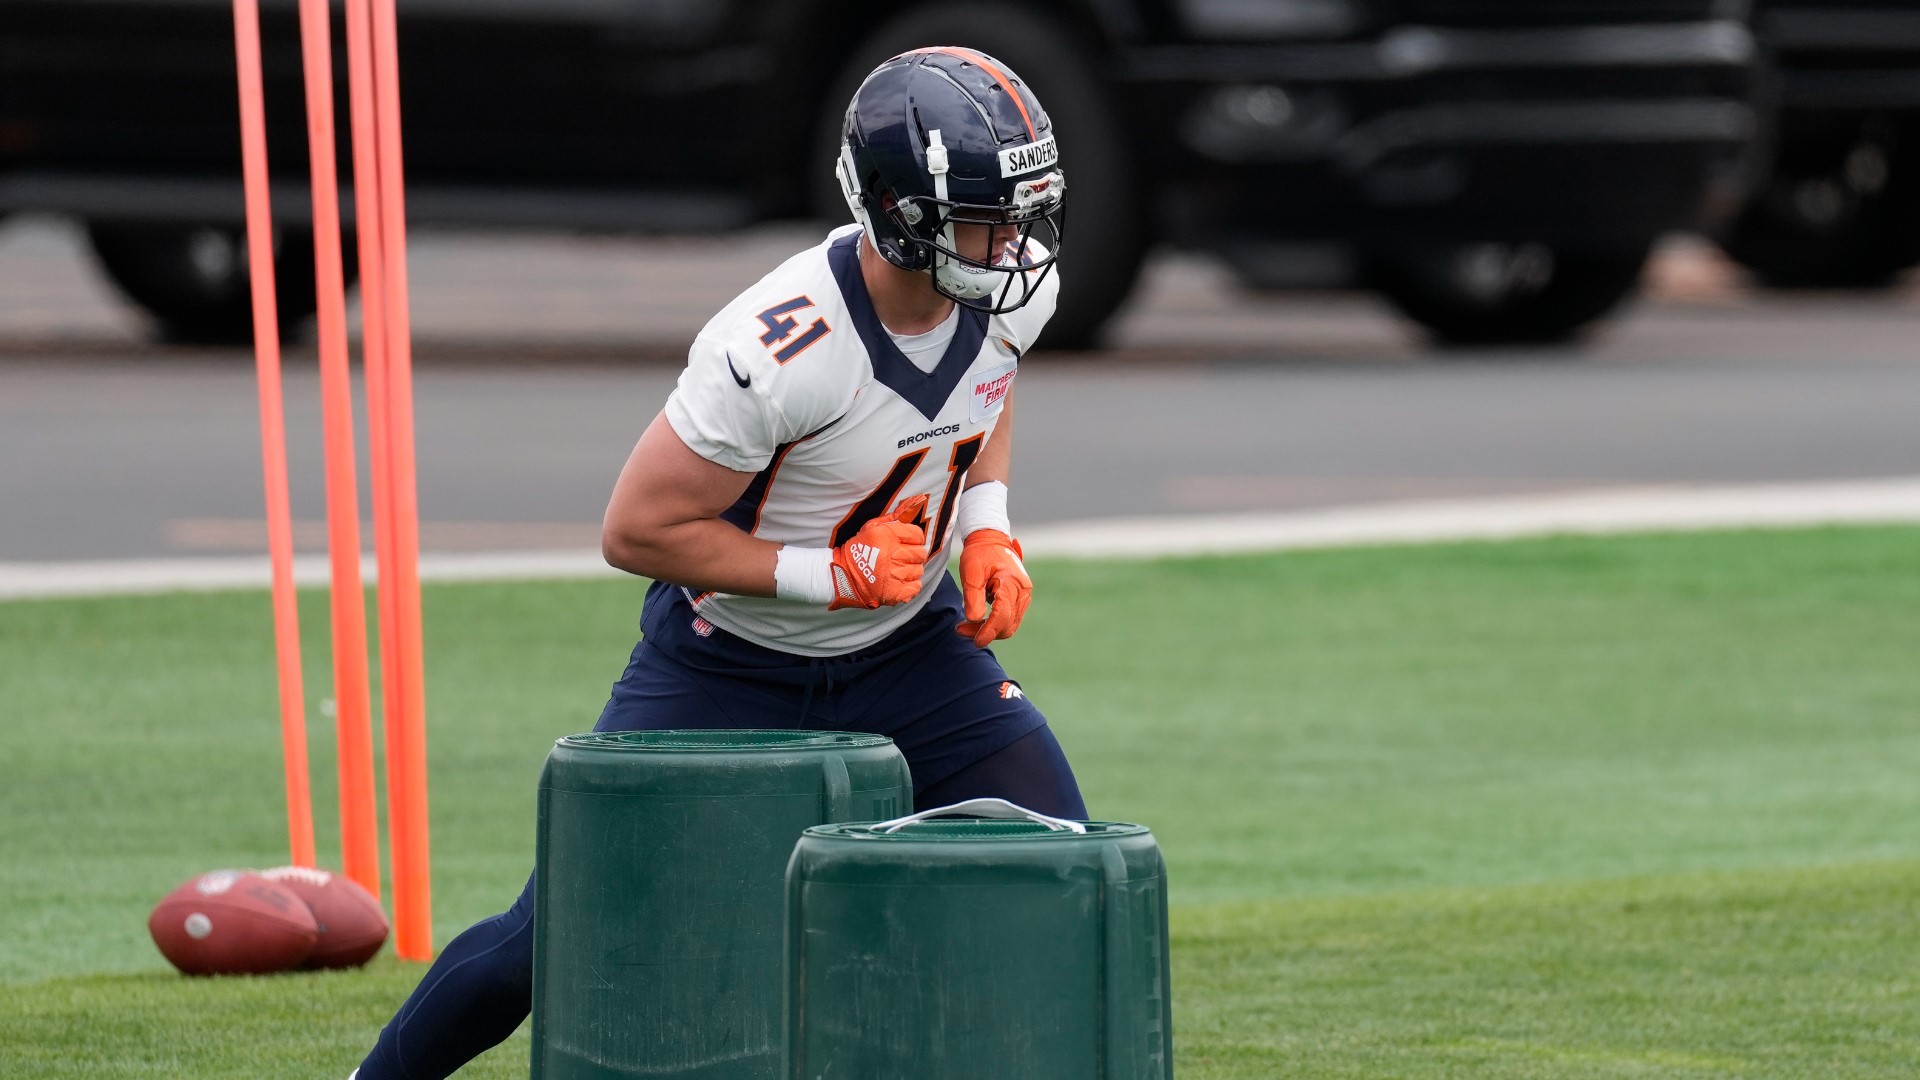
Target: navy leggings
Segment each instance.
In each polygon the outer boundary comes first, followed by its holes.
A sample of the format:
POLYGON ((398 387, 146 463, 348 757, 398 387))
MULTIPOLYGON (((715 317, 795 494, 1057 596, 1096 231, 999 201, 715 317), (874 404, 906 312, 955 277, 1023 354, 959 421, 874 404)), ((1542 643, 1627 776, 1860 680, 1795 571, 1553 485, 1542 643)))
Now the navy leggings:
MULTIPOLYGON (((958 598, 938 596, 925 612, 882 644, 855 656, 812 661, 760 649, 709 627, 693 641, 679 640, 693 624, 686 602, 655 589, 648 599, 646 633, 595 727, 601 731, 685 727, 808 727, 881 733, 896 739, 913 773, 916 807, 929 808, 992 795, 1056 817, 1083 819, 1088 816, 1064 752, 1040 715, 987 650, 979 650, 953 633, 958 598)), ((449 943, 381 1035, 359 1070, 359 1080, 438 1080, 511 1035, 531 1011, 533 882, 532 878, 508 911, 470 926, 449 943)))

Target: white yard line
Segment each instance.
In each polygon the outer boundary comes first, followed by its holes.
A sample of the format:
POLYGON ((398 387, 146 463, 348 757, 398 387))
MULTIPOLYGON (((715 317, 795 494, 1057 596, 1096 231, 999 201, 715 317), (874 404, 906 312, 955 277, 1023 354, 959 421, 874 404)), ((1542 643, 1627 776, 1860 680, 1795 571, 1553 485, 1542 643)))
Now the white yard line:
MULTIPOLYGON (((0 562, 0 599, 261 588, 271 584, 271 566, 266 556, 233 556, 51 562, 0 562)), ((472 581, 614 577, 621 575, 606 564, 597 550, 582 549, 551 551, 515 551, 449 554, 427 553, 421 556, 420 577, 429 581, 472 581)), ((295 581, 300 585, 323 586, 329 582, 330 564, 324 556, 300 556, 294 560, 295 581)), ((367 583, 377 578, 373 557, 365 556, 361 569, 367 583)))
POLYGON ((1277 513, 1117 518, 1031 528, 1022 532, 1022 545, 1030 554, 1086 558, 1134 558, 1483 539, 1817 525, 1920 522, 1920 476, 1874 480, 1726 486, 1670 486, 1592 489, 1545 494, 1393 502, 1277 513))
MULTIPOLYGON (((1885 479, 1813 483, 1589 489, 1555 494, 1393 502, 1277 513, 1148 516, 1056 523, 1021 530, 1021 539, 1028 556, 1125 559, 1463 540, 1767 527, 1920 522, 1920 476, 1885 479)), ((0 562, 0 599, 260 588, 271 582, 265 556, 62 562, 0 562)), ((617 577, 593 549, 422 555, 421 578, 430 582, 617 577)), ((328 564, 323 557, 296 558, 296 581, 319 586, 327 582, 328 564)), ((374 571, 369 557, 363 569, 370 582, 374 571)))

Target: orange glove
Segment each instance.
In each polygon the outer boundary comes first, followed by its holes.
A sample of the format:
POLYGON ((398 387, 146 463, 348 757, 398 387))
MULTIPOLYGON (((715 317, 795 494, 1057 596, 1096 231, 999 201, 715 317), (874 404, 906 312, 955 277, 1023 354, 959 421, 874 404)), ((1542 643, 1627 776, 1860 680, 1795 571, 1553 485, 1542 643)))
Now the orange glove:
POLYGON ((1019 543, 998 529, 976 529, 966 537, 960 561, 960 572, 966 620, 956 627, 960 634, 971 638, 976 646, 984 647, 995 640, 1011 637, 1017 631, 1030 602, 1033 584, 1024 567, 1019 543))
POLYGON ((929 496, 922 494, 901 502, 891 513, 869 520, 852 538, 832 552, 831 571, 836 594, 828 610, 852 607, 870 609, 907 603, 921 591, 924 566, 928 558, 925 529, 914 521, 923 519, 929 496))

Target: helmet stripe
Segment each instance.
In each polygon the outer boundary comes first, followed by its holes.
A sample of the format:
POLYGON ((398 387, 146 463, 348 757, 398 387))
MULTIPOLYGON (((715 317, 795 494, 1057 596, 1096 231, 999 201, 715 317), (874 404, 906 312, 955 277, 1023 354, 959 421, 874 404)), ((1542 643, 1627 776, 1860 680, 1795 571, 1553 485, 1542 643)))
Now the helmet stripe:
POLYGON ((1002 71, 983 55, 963 48, 947 46, 938 46, 914 50, 906 55, 917 53, 941 53, 958 57, 979 67, 990 75, 1012 99, 1023 120, 1031 138, 1038 138, 1030 115, 1017 89, 1002 71))

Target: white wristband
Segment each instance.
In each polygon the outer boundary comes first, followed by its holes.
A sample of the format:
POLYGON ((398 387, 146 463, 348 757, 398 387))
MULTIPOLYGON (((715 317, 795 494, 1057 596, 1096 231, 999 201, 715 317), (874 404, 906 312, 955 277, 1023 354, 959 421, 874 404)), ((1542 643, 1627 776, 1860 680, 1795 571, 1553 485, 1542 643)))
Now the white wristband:
POLYGON ((987 481, 965 489, 959 499, 955 522, 955 533, 963 543, 968 534, 981 529, 994 529, 1010 535, 1012 531, 1007 507, 1009 488, 1002 481, 987 481))
POLYGON ((775 581, 777 598, 819 605, 829 605, 835 598, 832 574, 832 550, 828 548, 803 548, 790 546, 781 546, 776 555, 775 581))

